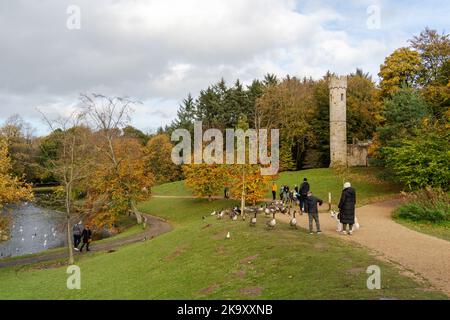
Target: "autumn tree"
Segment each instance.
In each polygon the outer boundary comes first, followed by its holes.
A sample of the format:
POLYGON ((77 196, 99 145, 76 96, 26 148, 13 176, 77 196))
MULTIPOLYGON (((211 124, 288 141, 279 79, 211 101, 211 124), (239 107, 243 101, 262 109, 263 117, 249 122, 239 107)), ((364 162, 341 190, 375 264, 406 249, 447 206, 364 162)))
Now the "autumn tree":
POLYGON ((7 143, 10 156, 13 174, 30 182, 39 182, 42 178, 43 172, 37 163, 37 159, 39 156, 39 140, 33 136, 34 131, 31 125, 25 121, 18 115, 13 115, 7 119, 0 129, 0 137, 4 138, 7 143))
MULTIPOLYGON (((12 204, 26 200, 31 200, 33 197, 31 186, 12 174, 12 169, 13 167, 9 156, 7 143, 4 139, 0 139, 0 209, 1 211, 6 204, 12 204)), ((8 236, 7 234, 8 226, 8 220, 6 216, 0 213, 0 241, 8 236)))
POLYGON ((209 164, 203 163, 201 164, 189 164, 183 166, 183 172, 185 179, 185 183, 188 188, 192 190, 193 194, 198 197, 208 197, 209 200, 212 200, 212 197, 220 192, 224 188, 225 180, 226 182, 225 167, 220 164, 209 164))
POLYGON ((145 149, 146 156, 148 163, 149 169, 152 173, 154 177, 157 184, 161 184, 178 180, 181 176, 181 167, 174 164, 171 158, 172 148, 173 150, 173 145, 168 135, 166 134, 158 134, 153 137, 149 140, 145 149))
POLYGON ((267 87, 262 96, 257 101, 256 108, 257 120, 261 128, 276 129, 280 129, 280 145, 283 152, 280 154, 284 157, 280 161, 280 167, 288 169, 292 169, 300 163, 306 149, 306 142, 313 138, 312 133, 311 121, 314 115, 314 81, 310 79, 305 79, 301 80, 288 77, 278 84, 267 87))
POLYGON ((92 145, 89 143, 91 139, 91 132, 84 123, 85 118, 85 114, 78 109, 66 117, 62 116, 52 120, 43 113, 43 117, 52 131, 56 133, 53 137, 55 140, 55 148, 42 149, 43 152, 50 152, 47 156, 47 168, 57 180, 61 186, 64 196, 64 204, 66 216, 67 239, 69 259, 69 265, 74 263, 71 223, 74 218, 78 219, 79 209, 76 208, 74 190, 83 180, 89 177, 89 168, 92 158, 92 145))
POLYGON ((146 197, 153 184, 153 176, 149 170, 144 155, 144 148, 138 140, 126 138, 122 136, 123 129, 129 124, 132 108, 137 102, 126 98, 116 97, 111 98, 103 95, 94 94, 90 95, 81 95, 80 99, 91 127, 95 132, 94 151, 98 160, 93 169, 95 183, 90 185, 89 194, 90 204, 97 203, 98 213, 104 217, 95 219, 101 225, 113 225, 118 215, 133 210, 139 223, 141 218, 136 208, 136 203, 146 197))
POLYGON ((409 41, 413 50, 417 51, 421 58, 422 66, 420 73, 419 82, 424 86, 438 82, 444 81, 445 86, 448 82, 448 74, 446 77, 443 71, 445 71, 444 67, 450 58, 450 34, 440 34, 435 30, 426 27, 418 36, 415 36, 409 41))
POLYGON ((442 123, 450 122, 446 114, 450 112, 450 34, 440 34, 435 30, 427 28, 409 41, 412 47, 421 57, 422 65, 419 76, 419 82, 423 88, 421 94, 430 107, 435 118, 442 123))
POLYGON ((234 165, 228 166, 227 175, 230 182, 232 196, 239 199, 243 194, 245 202, 243 203, 249 203, 253 205, 262 200, 267 193, 268 192, 269 184, 273 177, 271 176, 266 176, 261 174, 261 166, 256 164, 248 164, 244 165, 234 165))
POLYGON ((409 48, 401 48, 396 50, 389 56, 385 60, 383 65, 381 65, 379 75, 381 79, 380 85, 383 98, 389 97, 400 90, 403 87, 409 87, 411 88, 416 87, 419 80, 420 73, 422 69, 421 58, 419 53, 409 48))
POLYGON ((136 203, 147 199, 149 195, 149 190, 154 183, 153 176, 149 170, 148 159, 145 154, 145 149, 137 139, 123 138, 114 139, 112 143, 112 149, 114 153, 114 157, 118 160, 118 165, 114 166, 108 154, 103 151, 106 147, 100 135, 96 132, 95 143, 98 149, 95 153, 95 163, 91 166, 89 179, 86 182, 86 189, 88 193, 87 201, 86 205, 89 213, 89 218, 96 227, 108 226, 109 228, 114 229, 117 218, 131 210, 135 211, 138 222, 141 222, 139 213, 136 212, 136 203))

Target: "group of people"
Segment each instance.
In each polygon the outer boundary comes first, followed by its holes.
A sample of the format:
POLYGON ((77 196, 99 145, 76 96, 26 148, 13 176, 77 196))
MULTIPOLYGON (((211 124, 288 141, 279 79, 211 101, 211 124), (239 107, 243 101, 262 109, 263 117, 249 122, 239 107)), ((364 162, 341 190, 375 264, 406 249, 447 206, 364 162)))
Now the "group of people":
POLYGON ((90 225, 87 225, 83 227, 81 220, 80 222, 74 225, 72 229, 73 235, 73 240, 74 250, 82 252, 84 247, 86 246, 86 251, 90 251, 89 246, 92 240, 92 232, 89 226, 90 225), (78 248, 81 243, 82 243, 81 248, 78 248))
MULTIPOLYGON (((282 185, 279 191, 280 200, 286 203, 293 202, 298 203, 301 214, 306 213, 308 214, 309 222, 309 228, 310 234, 313 234, 313 223, 315 223, 317 235, 321 233, 319 218, 319 206, 322 206, 323 200, 313 195, 307 178, 304 178, 302 183, 299 188, 296 184, 292 192, 288 185, 282 185)), ((339 210, 339 214, 338 218, 343 227, 342 233, 345 234, 351 235, 353 231, 353 226, 355 222, 356 191, 351 186, 350 182, 345 182, 343 188, 338 206, 339 210)), ((274 202, 276 199, 278 189, 277 184, 273 181, 272 188, 272 195, 274 202)))

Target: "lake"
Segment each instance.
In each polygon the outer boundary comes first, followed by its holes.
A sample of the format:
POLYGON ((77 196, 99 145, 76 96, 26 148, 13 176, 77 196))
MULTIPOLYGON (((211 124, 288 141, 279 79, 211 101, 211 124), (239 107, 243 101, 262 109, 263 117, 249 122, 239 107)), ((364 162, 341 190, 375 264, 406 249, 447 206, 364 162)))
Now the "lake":
POLYGON ((12 257, 42 252, 49 249, 63 246, 67 244, 66 237, 65 214, 51 210, 41 208, 32 203, 25 203, 6 209, 12 212, 11 233, 11 240, 0 242, 0 258, 12 257))

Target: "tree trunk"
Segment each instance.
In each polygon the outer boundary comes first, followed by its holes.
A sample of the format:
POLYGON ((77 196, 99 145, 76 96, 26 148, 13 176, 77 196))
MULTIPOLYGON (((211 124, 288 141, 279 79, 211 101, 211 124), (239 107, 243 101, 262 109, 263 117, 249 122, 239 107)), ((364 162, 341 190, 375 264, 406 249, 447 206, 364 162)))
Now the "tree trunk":
POLYGON ((70 215, 70 198, 71 188, 67 187, 66 188, 66 204, 67 224, 67 237, 68 245, 69 261, 69 265, 73 265, 74 263, 73 245, 72 240, 71 226, 70 215))
POLYGON ((73 245, 72 240, 71 225, 70 218, 68 215, 67 220, 67 239, 68 243, 69 259, 69 265, 73 265, 74 263, 73 245))
POLYGON ((244 213, 245 205, 245 166, 243 166, 242 181, 242 186, 241 203, 241 207, 242 219, 245 220, 245 211, 244 213))
POLYGON ((132 210, 136 217, 137 222, 139 225, 142 224, 142 216, 138 210, 137 209, 134 203, 132 203, 131 206, 132 206, 132 210))

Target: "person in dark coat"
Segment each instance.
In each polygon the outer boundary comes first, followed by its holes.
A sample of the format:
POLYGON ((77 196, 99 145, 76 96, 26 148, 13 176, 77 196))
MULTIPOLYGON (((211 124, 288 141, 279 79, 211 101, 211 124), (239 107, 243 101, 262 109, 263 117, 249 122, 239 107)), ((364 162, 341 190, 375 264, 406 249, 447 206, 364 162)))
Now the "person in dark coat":
POLYGON ((78 251, 78 247, 81 241, 82 229, 81 222, 74 225, 72 230, 73 232, 73 239, 74 249, 78 251))
POLYGON ((338 206, 340 211, 340 221, 343 225, 343 234, 347 234, 346 227, 349 226, 348 234, 351 235, 353 230, 353 226, 355 222, 355 214, 356 196, 356 192, 354 188, 352 188, 350 182, 345 182, 344 186, 338 206))
POLYGON ((320 234, 321 232, 319 220, 319 214, 318 205, 322 206, 323 202, 322 200, 316 197, 311 193, 313 192, 308 192, 307 197, 305 201, 305 210, 308 214, 309 220, 309 228, 310 234, 313 234, 313 220, 315 220, 317 233, 320 234))
POLYGON ((300 197, 299 202, 300 200, 300 212, 306 212, 305 206, 306 198, 307 200, 307 195, 310 190, 310 186, 308 182, 306 177, 305 177, 301 186, 300 187, 299 191, 300 197))
POLYGON ((92 240, 92 231, 91 231, 89 226, 87 226, 83 229, 82 234, 82 239, 83 243, 80 249, 80 252, 82 252, 85 245, 86 245, 86 251, 90 251, 89 247, 90 243, 92 240))

